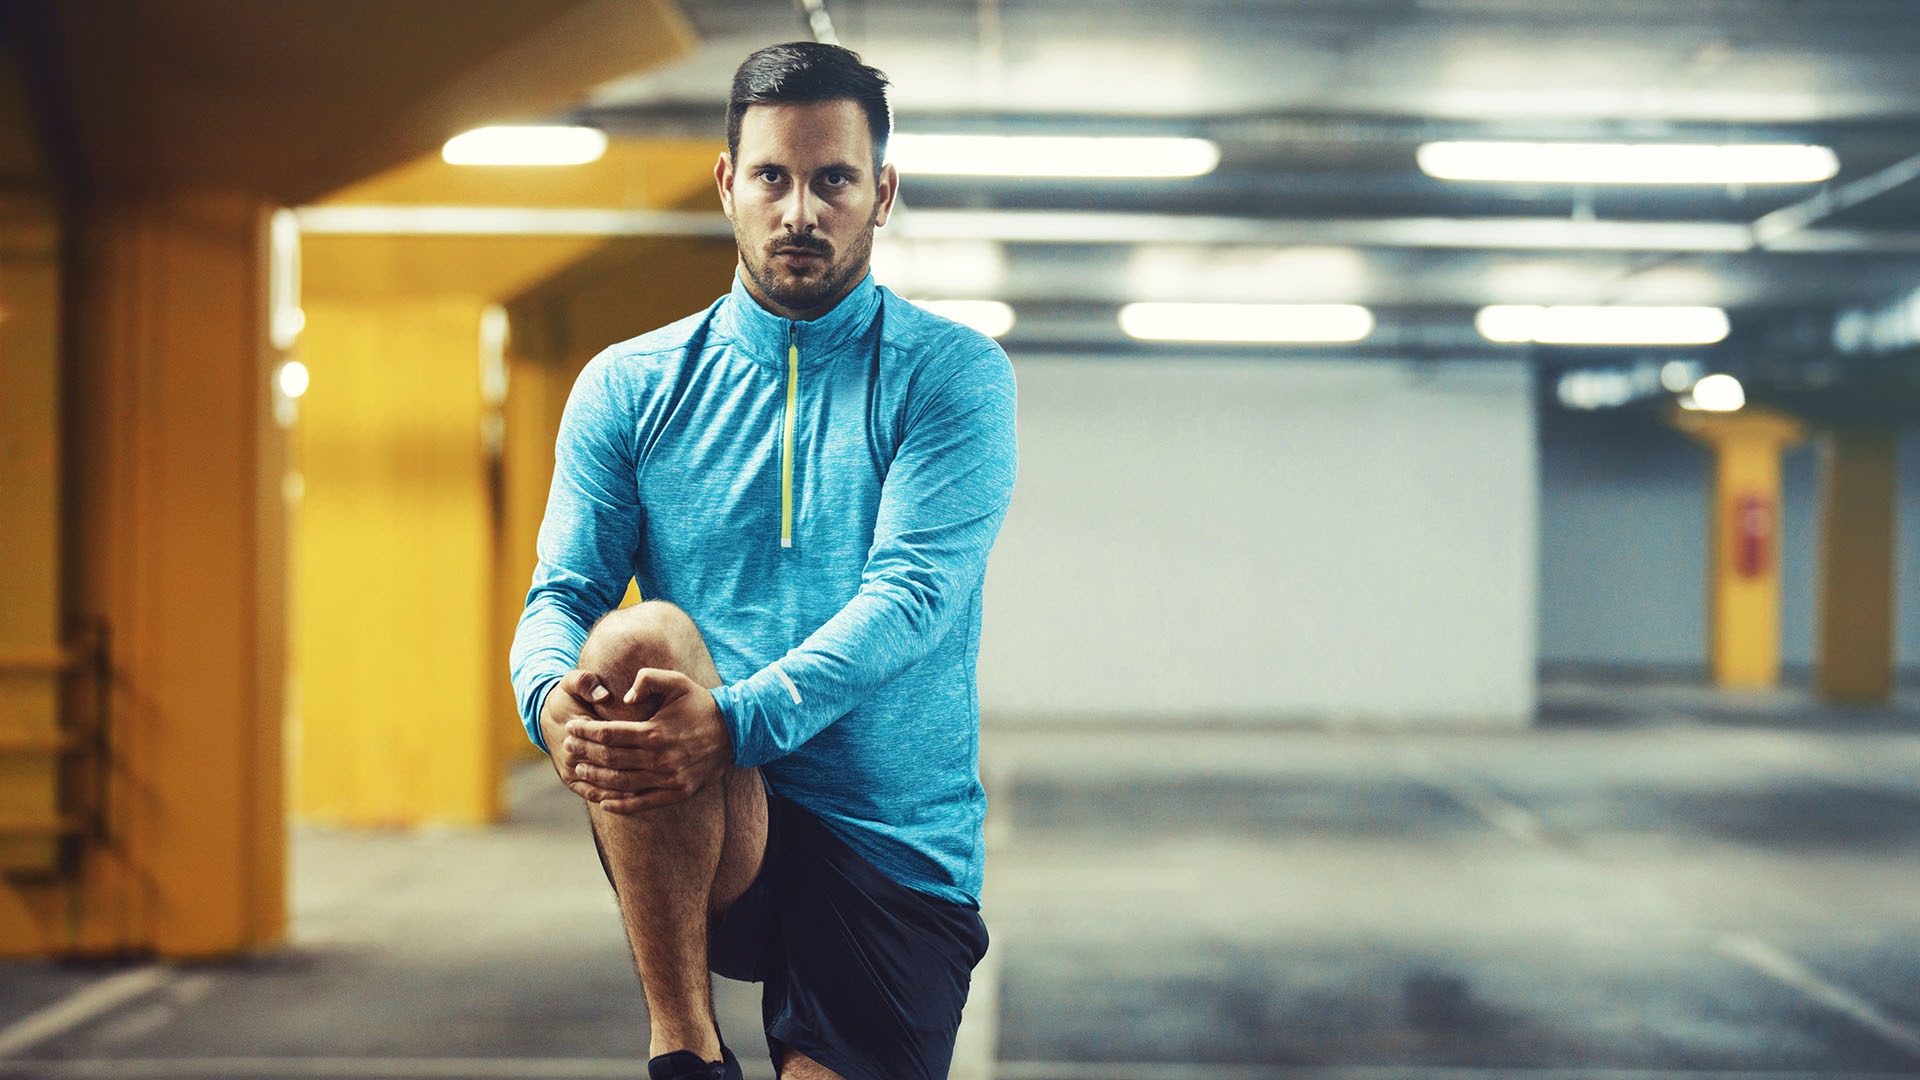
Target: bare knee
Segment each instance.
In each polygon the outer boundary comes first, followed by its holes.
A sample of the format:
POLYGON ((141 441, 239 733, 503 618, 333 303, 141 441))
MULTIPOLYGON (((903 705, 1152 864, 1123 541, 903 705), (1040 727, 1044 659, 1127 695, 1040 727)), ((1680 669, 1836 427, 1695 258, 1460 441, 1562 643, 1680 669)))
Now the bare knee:
POLYGON ((581 653, 578 667, 594 672, 612 684, 630 682, 641 668, 677 670, 710 687, 718 684, 709 652, 697 627, 685 612, 666 601, 649 601, 609 613, 593 628, 581 653))

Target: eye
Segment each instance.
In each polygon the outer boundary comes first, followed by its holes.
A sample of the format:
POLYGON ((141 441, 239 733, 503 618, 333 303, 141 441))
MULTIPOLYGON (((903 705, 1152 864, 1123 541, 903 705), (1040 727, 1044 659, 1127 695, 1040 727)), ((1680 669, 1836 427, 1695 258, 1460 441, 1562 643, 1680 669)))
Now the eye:
POLYGON ((756 172, 756 178, 767 184, 778 184, 782 182, 782 173, 778 168, 764 167, 756 172))
POLYGON ((840 172, 828 172, 823 178, 823 183, 829 187, 837 187, 850 185, 853 181, 848 174, 840 172))

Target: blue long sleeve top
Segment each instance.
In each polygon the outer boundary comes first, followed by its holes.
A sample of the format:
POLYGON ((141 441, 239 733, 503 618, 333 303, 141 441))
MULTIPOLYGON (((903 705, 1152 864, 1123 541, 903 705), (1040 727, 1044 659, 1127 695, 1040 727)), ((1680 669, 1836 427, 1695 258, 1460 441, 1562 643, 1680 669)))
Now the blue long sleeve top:
POLYGON ((547 693, 576 661, 592 623, 617 605, 631 575, 643 596, 680 605, 702 631, 724 685, 713 693, 731 733, 736 765, 760 768, 774 790, 809 810, 876 867, 903 884, 959 903, 978 904, 985 798, 979 779, 976 669, 985 560, 1010 502, 1016 472, 1014 381, 1010 362, 992 339, 896 298, 868 277, 832 310, 813 321, 787 321, 761 308, 740 282, 706 311, 607 349, 588 363, 569 396, 556 447, 556 467, 538 543, 539 560, 510 655, 515 691, 529 735, 540 744, 539 715, 547 693))

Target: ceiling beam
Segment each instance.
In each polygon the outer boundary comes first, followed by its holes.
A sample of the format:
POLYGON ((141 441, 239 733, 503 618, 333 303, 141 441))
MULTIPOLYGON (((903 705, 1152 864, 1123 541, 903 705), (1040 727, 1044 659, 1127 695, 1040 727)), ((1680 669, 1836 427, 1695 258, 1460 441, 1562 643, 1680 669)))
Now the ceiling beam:
MULTIPOLYGON (((1754 250, 1752 227, 1743 223, 1582 221, 1559 218, 1446 218, 1432 217, 1296 219, 1052 211, 976 211, 908 209, 895 216, 888 235, 904 239, 959 239, 1022 243, 1110 244, 1321 245, 1458 250, 1576 251, 1735 254, 1754 250)), ((308 206, 298 211, 302 230, 317 235, 437 235, 732 236, 731 224, 718 212, 456 206, 308 206)), ((1816 254, 1920 254, 1920 230, 1803 229, 1780 235, 1765 245, 1768 251, 1816 254)))

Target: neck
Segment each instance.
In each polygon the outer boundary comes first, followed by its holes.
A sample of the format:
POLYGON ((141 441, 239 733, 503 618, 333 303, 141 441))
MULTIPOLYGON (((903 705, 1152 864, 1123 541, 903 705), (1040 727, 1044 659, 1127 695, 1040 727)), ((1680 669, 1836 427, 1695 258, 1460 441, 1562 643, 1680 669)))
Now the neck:
POLYGON ((742 261, 736 266, 736 272, 749 294, 764 309, 780 318, 795 321, 812 321, 830 312, 856 288, 869 274, 869 266, 861 266, 848 282, 823 303, 803 308, 792 308, 782 304, 766 295, 742 261))

